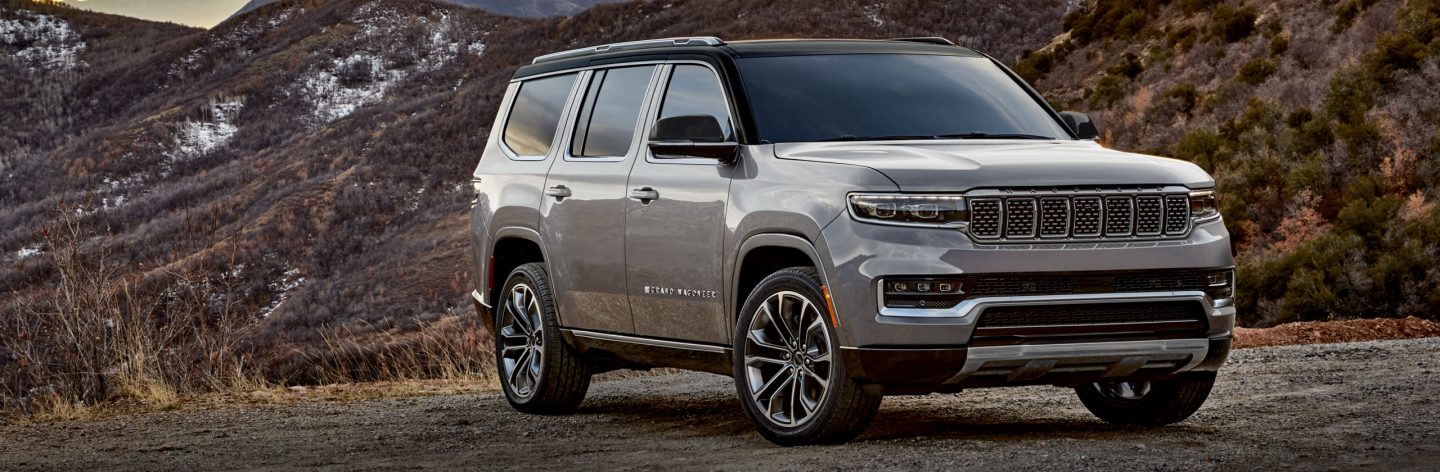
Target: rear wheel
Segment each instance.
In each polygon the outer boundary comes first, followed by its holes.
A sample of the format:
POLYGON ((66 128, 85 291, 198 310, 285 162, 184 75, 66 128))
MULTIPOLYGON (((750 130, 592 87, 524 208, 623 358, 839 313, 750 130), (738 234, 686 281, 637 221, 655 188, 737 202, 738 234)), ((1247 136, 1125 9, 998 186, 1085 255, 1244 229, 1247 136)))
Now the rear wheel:
POLYGON ((1182 421, 1198 411, 1208 397, 1215 380, 1215 372, 1192 372, 1174 379, 1157 381, 1135 381, 1097 382, 1075 388, 1079 397, 1089 411, 1101 419, 1114 424, 1160 426, 1176 423, 1182 421))
POLYGON ((588 389, 591 376, 588 364, 562 340, 545 265, 540 263, 529 263, 516 268, 507 279, 496 310, 496 361, 502 387, 510 404, 519 411, 540 414, 561 414, 573 412, 583 399, 588 389))
POLYGON ((765 438, 782 446, 845 442, 862 433, 876 413, 882 397, 864 393, 859 385, 847 377, 836 334, 827 317, 819 280, 814 270, 809 268, 791 268, 776 272, 763 280, 751 294, 742 310, 735 337, 733 366, 737 392, 749 420, 765 438))

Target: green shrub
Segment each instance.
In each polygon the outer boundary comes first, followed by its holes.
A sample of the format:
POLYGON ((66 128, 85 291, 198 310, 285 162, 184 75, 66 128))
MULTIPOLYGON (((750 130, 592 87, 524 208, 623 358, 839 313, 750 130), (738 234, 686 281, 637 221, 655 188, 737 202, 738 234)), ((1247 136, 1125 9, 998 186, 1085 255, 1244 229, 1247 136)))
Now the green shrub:
POLYGON ((1246 62, 1240 68, 1235 79, 1241 82, 1252 85, 1258 85, 1269 79, 1277 70, 1277 65, 1271 60, 1264 58, 1257 58, 1246 62))
POLYGON ((1253 10, 1247 7, 1238 8, 1227 5, 1220 5, 1215 9, 1208 26, 1208 33, 1212 39, 1226 43, 1232 43, 1244 39, 1252 34, 1255 29, 1255 22, 1258 16, 1253 10))
POLYGON ((1334 13, 1336 17, 1332 26, 1332 32, 1339 33, 1349 28, 1357 17, 1367 8, 1379 0, 1347 0, 1335 8, 1334 13))
POLYGON ((1182 83, 1171 87, 1162 92, 1159 99, 1151 106, 1150 113, 1156 116, 1172 117, 1176 115, 1190 115, 1199 102, 1199 92, 1194 84, 1182 83))
POLYGON ((1215 170, 1219 162, 1223 160, 1223 145, 1219 135, 1212 131, 1205 129, 1197 129, 1186 134, 1177 141, 1171 153, 1173 157, 1194 163, 1211 172, 1215 170))
POLYGON ((1123 88, 1124 80, 1123 76, 1111 75, 1107 74, 1099 80, 1095 87, 1088 95, 1089 105, 1091 109, 1106 109, 1111 107, 1115 103, 1123 99, 1125 95, 1123 88))
POLYGON ((1113 75, 1122 75, 1132 80, 1144 71, 1144 67, 1137 55, 1132 53, 1126 52, 1122 56, 1119 62, 1107 68, 1107 73, 1113 75))
POLYGON ((1191 15, 1210 10, 1212 8, 1216 5, 1217 1, 1215 0, 1180 0, 1176 3, 1182 14, 1191 15))
POLYGON ((1272 57, 1280 56, 1288 50, 1289 46, 1289 37, 1282 35, 1277 35, 1272 38, 1269 49, 1272 57))
POLYGON ((1188 50, 1193 47, 1200 37, 1200 33, 1199 29, 1192 25, 1182 25, 1171 29, 1167 32, 1166 37, 1167 42, 1172 45, 1179 45, 1182 50, 1188 50))

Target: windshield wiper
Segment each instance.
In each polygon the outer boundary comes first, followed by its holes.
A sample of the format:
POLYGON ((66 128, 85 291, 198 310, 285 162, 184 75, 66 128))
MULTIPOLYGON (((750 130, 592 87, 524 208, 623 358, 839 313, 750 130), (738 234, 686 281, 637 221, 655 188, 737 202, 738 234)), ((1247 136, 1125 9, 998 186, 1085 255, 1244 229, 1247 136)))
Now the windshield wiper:
POLYGON ((845 135, 839 137, 821 140, 820 142, 860 141, 878 141, 901 140, 931 140, 938 138, 932 135, 895 135, 873 136, 863 136, 845 135))
POLYGON ((952 134, 936 136, 935 139, 1019 139, 1042 140, 1055 140, 1056 138, 1048 136, 1014 133, 996 133, 974 132, 968 133, 952 134))

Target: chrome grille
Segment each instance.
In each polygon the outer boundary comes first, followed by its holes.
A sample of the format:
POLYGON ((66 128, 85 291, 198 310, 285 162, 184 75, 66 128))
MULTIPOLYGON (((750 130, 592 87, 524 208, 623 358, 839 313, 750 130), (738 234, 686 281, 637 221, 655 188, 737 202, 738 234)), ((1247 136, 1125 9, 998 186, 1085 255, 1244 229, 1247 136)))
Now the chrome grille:
POLYGON ((1090 241, 1179 238, 1189 233, 1191 225, 1188 190, 1175 187, 1151 189, 1040 189, 984 191, 969 200, 971 215, 968 232, 978 241, 1019 242, 1050 240, 1090 241))

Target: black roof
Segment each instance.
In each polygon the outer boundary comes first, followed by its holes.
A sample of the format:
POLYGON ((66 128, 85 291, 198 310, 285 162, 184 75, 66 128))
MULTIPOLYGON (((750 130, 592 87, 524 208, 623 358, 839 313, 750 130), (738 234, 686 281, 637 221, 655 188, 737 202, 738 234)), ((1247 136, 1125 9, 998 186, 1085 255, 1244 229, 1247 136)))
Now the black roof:
POLYGON ((656 47, 600 52, 540 62, 520 67, 514 75, 516 79, 552 72, 606 64, 650 60, 666 60, 686 57, 731 58, 830 54, 935 54, 980 57, 984 55, 973 50, 928 39, 910 40, 818 39, 779 39, 775 40, 751 40, 726 42, 716 45, 664 45, 656 47))

